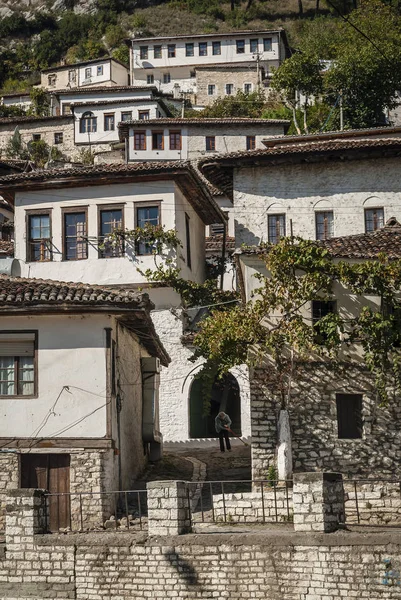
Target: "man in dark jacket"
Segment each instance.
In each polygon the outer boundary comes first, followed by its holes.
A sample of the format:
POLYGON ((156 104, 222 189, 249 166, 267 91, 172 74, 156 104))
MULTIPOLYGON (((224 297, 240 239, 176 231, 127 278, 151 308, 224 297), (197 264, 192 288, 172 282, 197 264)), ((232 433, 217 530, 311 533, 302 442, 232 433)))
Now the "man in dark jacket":
POLYGON ((219 435, 220 447, 221 452, 225 452, 224 439, 225 441, 226 447, 228 451, 231 451, 231 446, 229 437, 229 433, 228 429, 230 428, 232 422, 229 416, 225 412, 220 412, 215 419, 215 425, 216 431, 219 435))

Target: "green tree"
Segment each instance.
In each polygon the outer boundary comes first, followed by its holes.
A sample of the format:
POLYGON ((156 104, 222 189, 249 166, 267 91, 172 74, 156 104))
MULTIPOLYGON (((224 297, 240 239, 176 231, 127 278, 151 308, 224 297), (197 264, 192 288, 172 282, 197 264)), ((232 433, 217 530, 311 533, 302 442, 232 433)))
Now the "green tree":
POLYGON ((264 92, 257 91, 247 94, 240 90, 236 95, 222 97, 217 99, 208 107, 199 113, 199 118, 214 118, 237 117, 241 117, 258 118, 262 115, 266 105, 266 98, 264 92))
POLYGON ((302 133, 297 114, 297 108, 301 105, 303 116, 303 129, 305 133, 309 133, 307 118, 307 110, 312 98, 319 97, 323 91, 322 63, 316 55, 311 55, 304 53, 295 53, 290 58, 283 62, 279 69, 273 71, 272 88, 282 95, 285 105, 291 110, 294 125, 298 134, 302 133))
POLYGON ((29 158, 29 154, 27 149, 24 145, 22 141, 21 135, 17 126, 12 136, 9 140, 6 146, 5 150, 5 154, 7 158, 20 159, 24 159, 24 160, 29 158))
POLYGON ((31 114, 35 116, 48 116, 50 111, 50 102, 48 92, 43 88, 37 87, 39 88, 33 88, 30 92, 31 106, 27 114, 31 114))

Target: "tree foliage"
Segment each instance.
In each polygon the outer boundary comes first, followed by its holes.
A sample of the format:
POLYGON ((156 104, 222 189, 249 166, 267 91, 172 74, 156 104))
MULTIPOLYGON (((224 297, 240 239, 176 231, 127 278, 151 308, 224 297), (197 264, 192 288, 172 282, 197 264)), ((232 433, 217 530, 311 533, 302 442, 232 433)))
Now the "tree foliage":
POLYGON ((356 265, 345 261, 335 262, 325 248, 309 240, 284 238, 277 245, 261 247, 259 256, 266 266, 267 275, 257 274, 260 285, 249 302, 226 311, 214 312, 202 322, 200 331, 195 337, 196 357, 202 356, 206 361, 203 376, 210 379, 211 375, 221 376, 233 367, 244 363, 253 366, 268 358, 271 363, 272 377, 284 405, 294 373, 294 364, 309 361, 323 362, 332 366, 351 359, 350 347, 356 344, 361 350, 360 361, 372 373, 381 401, 387 402, 391 385, 401 390, 400 349, 400 333, 397 313, 399 306, 397 297, 401 290, 401 261, 388 261, 385 256, 356 265), (358 314, 350 316, 343 310, 328 314, 315 323, 306 315, 305 308, 314 300, 331 300, 335 289, 343 288, 360 299, 361 306, 358 314), (377 308, 366 300, 366 296, 378 296, 381 303, 377 308))
POLYGON ((198 113, 200 118, 213 118, 242 117, 257 118, 261 117, 266 106, 266 99, 265 94, 261 91, 257 91, 247 94, 240 90, 234 95, 229 95, 216 99, 213 104, 198 113))

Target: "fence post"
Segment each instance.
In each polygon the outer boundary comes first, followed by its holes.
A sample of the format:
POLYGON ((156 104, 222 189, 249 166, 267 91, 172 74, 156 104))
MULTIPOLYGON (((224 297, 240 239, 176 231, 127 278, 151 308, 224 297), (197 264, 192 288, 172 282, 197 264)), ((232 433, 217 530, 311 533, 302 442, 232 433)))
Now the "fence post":
POLYGON ((155 535, 180 535, 191 531, 190 509, 187 490, 187 483, 183 481, 155 481, 147 483, 148 507, 148 531, 150 536, 155 535))
POLYGON ((47 511, 45 490, 35 489, 16 489, 7 491, 6 506, 6 527, 5 532, 7 552, 21 551, 21 547, 28 547, 33 544, 33 539, 34 535, 47 532, 47 511))
POLYGON ((338 473, 312 472, 308 473, 296 473, 293 477, 294 484, 293 491, 294 529, 298 531, 332 532, 338 529, 340 524, 345 523, 344 506, 344 491, 343 487, 342 474, 338 473))

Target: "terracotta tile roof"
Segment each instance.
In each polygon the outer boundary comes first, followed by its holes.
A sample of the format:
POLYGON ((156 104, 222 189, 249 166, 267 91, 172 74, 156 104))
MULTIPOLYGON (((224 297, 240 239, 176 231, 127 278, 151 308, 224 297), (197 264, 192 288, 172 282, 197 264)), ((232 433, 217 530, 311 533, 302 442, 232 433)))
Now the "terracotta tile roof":
POLYGON ((205 224, 209 224, 226 221, 225 217, 211 195, 194 165, 189 161, 145 161, 133 163, 100 164, 91 166, 83 166, 66 169, 54 169, 35 171, 13 175, 0 176, 0 195, 9 194, 19 189, 59 189, 67 186, 78 187, 84 185, 104 185, 112 183, 122 183, 144 179, 148 181, 150 177, 160 179, 173 179, 187 196, 188 200, 201 217, 205 224))
MULTIPOLYGON (((217 253, 221 254, 223 241, 223 234, 219 234, 205 238, 205 249, 207 254, 213 253, 217 253)), ((233 237, 227 236, 226 241, 226 253, 232 253, 235 249, 235 238, 233 237)))
POLYGON ((239 167, 267 165, 274 167, 281 164, 294 163, 306 163, 312 161, 341 160, 345 157, 352 159, 359 159, 377 156, 399 156, 401 152, 401 137, 391 138, 339 139, 326 141, 300 142, 289 144, 278 142, 272 147, 250 151, 242 151, 212 156, 199 160, 198 166, 200 170, 211 183, 224 191, 227 195, 232 196, 232 172, 234 168, 239 167))
POLYGON ((320 242, 320 244, 327 248, 332 256, 338 258, 369 259, 375 259, 379 253, 384 253, 390 259, 401 259, 401 224, 392 216, 386 223, 384 227, 373 232, 333 238, 320 242))
POLYGON ((16 172, 21 172, 27 169, 31 170, 32 164, 29 160, 9 159, 0 159, 0 173, 4 170, 13 170, 16 172))
POLYGON ((71 69, 71 68, 85 65, 90 64, 88 65, 106 61, 111 60, 123 66, 128 70, 127 65, 116 59, 111 56, 105 56, 98 58, 81 61, 69 64, 60 65, 55 67, 49 67, 45 69, 41 69, 43 73, 52 72, 58 70, 71 69))
POLYGON ((205 39, 215 38, 217 39, 225 37, 234 37, 244 35, 268 34, 277 33, 286 34, 284 28, 279 27, 275 29, 249 30, 239 30, 231 32, 223 33, 202 34, 170 36, 140 38, 136 37, 128 40, 130 43, 133 41, 138 44, 140 44, 146 41, 153 42, 174 39, 192 39, 207 38, 205 39))
POLYGON ((397 135, 401 135, 401 126, 382 125, 377 127, 353 129, 340 131, 336 130, 327 131, 310 134, 297 134, 284 136, 284 135, 269 137, 261 141, 267 147, 276 146, 282 144, 289 144, 328 140, 361 137, 383 136, 382 137, 397 135))
POLYGON ((154 92, 158 91, 155 86, 145 85, 140 85, 136 86, 102 86, 67 88, 56 90, 50 90, 54 95, 63 94, 85 94, 93 92, 95 93, 102 92, 114 93, 134 91, 143 90, 154 92))
POLYGON ((73 121, 74 119, 73 115, 68 115, 46 116, 34 116, 22 115, 24 116, 4 117, 0 117, 0 125, 15 124, 21 124, 30 122, 34 122, 53 121, 57 123, 60 121, 65 120, 73 121))
POLYGON ((108 289, 101 286, 80 283, 64 282, 41 279, 32 279, 0 275, 0 309, 9 306, 21 306, 25 307, 39 305, 57 305, 66 304, 71 306, 90 307, 107 307, 144 308, 151 309, 152 305, 147 294, 138 293, 132 290, 116 289, 108 289))
POLYGON ((1 239, 0 240, 0 258, 7 256, 11 257, 14 256, 14 242, 1 239))

